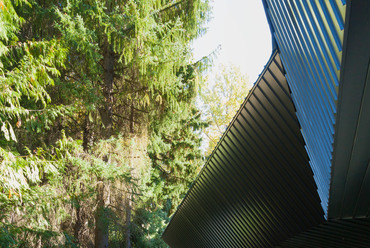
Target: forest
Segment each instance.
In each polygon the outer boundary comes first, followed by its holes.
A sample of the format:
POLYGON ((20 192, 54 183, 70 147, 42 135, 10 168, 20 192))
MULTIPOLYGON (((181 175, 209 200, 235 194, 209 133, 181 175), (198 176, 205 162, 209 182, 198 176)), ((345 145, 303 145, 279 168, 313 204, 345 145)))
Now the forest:
POLYGON ((204 159, 200 149, 200 130, 207 125, 195 103, 201 74, 202 62, 191 62, 190 42, 205 31, 203 27, 209 16, 208 2, 203 0, 65 0, 0 0, 0 211, 0 247, 167 247, 160 237, 169 219, 199 171, 204 159))
MULTIPOLYGON (((220 113, 219 104, 236 105, 227 115, 236 110, 240 97, 235 97, 234 103, 216 102, 223 97, 211 97, 213 90, 228 95, 224 81, 236 80, 244 83, 245 79, 228 78, 225 74, 219 78, 215 86, 201 92, 205 72, 212 62, 208 57, 194 63, 192 56, 191 43, 206 31, 205 26, 210 17, 211 9, 207 0, 0 0, 0 247, 167 247, 160 237, 171 217, 204 164, 206 154, 201 150, 202 134, 210 125, 216 131, 208 130, 205 134, 214 145, 228 122, 220 113), (203 111, 197 102, 198 98, 203 98, 203 111)), ((244 96, 245 92, 236 87, 244 96)))

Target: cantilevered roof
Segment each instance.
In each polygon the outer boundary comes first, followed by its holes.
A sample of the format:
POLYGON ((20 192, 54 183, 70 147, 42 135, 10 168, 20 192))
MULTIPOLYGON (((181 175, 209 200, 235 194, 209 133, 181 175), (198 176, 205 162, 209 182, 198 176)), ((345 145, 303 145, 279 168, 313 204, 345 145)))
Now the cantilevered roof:
POLYGON ((246 99, 183 201, 176 212, 163 235, 163 239, 172 247, 273 247, 284 240, 323 222, 324 215, 311 169, 293 104, 279 54, 276 50, 246 99))
POLYGON ((343 54, 343 61, 341 69, 341 78, 339 90, 338 110, 334 140, 334 150, 332 166, 332 177, 330 190, 329 213, 329 218, 333 219, 346 218, 370 218, 370 97, 370 70, 369 66, 370 54, 370 1, 353 0, 348 7, 346 19, 345 36, 343 54))
POLYGON ((342 51, 345 17, 346 1, 338 0, 306 0, 302 1, 290 0, 264 0, 266 13, 272 30, 272 34, 281 53, 282 60, 287 73, 286 75, 288 83, 292 90, 292 96, 297 112, 298 119, 302 128, 302 133, 306 143, 306 147, 310 160, 310 164, 312 168, 324 211, 327 215, 330 180, 330 172, 334 138, 334 128, 337 109, 338 91, 342 51))
POLYGON ((328 248, 370 248, 370 222, 365 219, 349 219, 347 220, 331 220, 293 237, 285 241, 278 247, 291 248, 321 248, 319 247, 328 248))
POLYGON ((346 247, 370 247, 370 54, 370 1, 356 0, 349 1, 341 0, 263 0, 273 37, 274 52, 258 80, 231 123, 163 234, 163 240, 172 247, 325 247, 329 248, 346 247))

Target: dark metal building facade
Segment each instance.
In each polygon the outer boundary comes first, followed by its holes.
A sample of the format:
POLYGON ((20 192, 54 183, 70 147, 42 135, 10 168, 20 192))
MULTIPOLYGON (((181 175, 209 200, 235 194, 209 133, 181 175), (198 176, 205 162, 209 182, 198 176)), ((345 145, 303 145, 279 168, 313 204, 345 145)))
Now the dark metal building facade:
POLYGON ((274 51, 264 70, 255 84, 173 217, 163 235, 165 242, 173 247, 370 247, 370 39, 370 1, 352 0, 263 0, 273 37, 274 51))
POLYGON ((300 129, 279 54, 275 52, 225 133, 182 203, 174 215, 163 236, 164 240, 172 247, 271 247, 292 236, 311 227, 322 223, 324 214, 320 202, 308 157, 304 148, 304 142, 300 129))
POLYGON ((297 110, 297 116, 302 127, 302 133, 306 142, 306 149, 310 159, 310 164, 312 168, 324 211, 327 213, 330 179, 330 167, 332 158, 335 118, 337 110, 338 91, 343 42, 345 12, 346 2, 340 0, 320 1, 310 0, 299 1, 293 0, 265 0, 265 9, 272 25, 272 33, 282 54, 287 79, 292 91, 292 97, 297 110))
POLYGON ((334 139, 334 148, 332 164, 332 177, 331 182, 328 215, 330 219, 370 218, 370 68, 369 64, 370 58, 370 1, 360 1, 358 0, 349 2, 346 18, 345 35, 343 53, 343 60, 341 70, 336 123, 334 139))

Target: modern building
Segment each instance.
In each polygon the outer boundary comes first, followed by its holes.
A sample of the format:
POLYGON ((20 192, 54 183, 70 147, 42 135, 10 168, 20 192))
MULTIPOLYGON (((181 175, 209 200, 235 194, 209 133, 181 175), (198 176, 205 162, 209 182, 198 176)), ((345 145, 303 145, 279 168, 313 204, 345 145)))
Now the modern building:
POLYGON ((174 215, 163 235, 164 241, 171 247, 336 247, 370 247, 370 40, 370 0, 262 0, 272 35, 273 53, 252 89, 174 215))

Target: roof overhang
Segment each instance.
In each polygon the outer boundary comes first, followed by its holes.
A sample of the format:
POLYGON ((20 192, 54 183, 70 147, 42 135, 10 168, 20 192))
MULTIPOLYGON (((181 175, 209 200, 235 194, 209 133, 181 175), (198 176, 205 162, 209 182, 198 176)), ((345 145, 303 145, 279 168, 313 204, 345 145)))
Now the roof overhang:
POLYGON ((213 152, 183 201, 178 208, 163 235, 163 239, 172 247, 271 247, 279 244, 284 240, 319 224, 324 221, 324 213, 321 207, 317 189, 309 163, 302 136, 282 64, 279 54, 276 50, 271 57, 265 68, 213 152))
POLYGON ((332 165, 332 175, 330 191, 329 208, 328 214, 330 219, 347 218, 360 218, 369 217, 370 211, 370 160, 370 69, 369 65, 370 53, 370 1, 352 0, 347 5, 343 55, 341 70, 335 134, 334 139, 334 149, 332 165))
MULTIPOLYGON (((308 53, 309 43, 305 48, 297 37, 288 37, 279 26, 280 18, 285 19, 284 15, 300 17, 304 24, 288 25, 292 36, 301 31, 310 25, 303 17, 312 6, 323 7, 341 2, 345 5, 346 1, 278 1, 263 0, 265 7, 271 6, 276 24, 270 20, 270 10, 266 10, 273 35, 273 46, 279 49, 279 44, 287 45, 281 55, 275 50, 260 76, 181 204, 163 234, 163 239, 172 247, 365 247, 369 247, 370 241, 370 68, 370 1, 354 0, 347 2, 342 49, 339 53, 340 63, 339 88, 335 86, 335 91, 339 94, 323 101, 336 101, 332 114, 334 122, 327 122, 328 131, 335 122, 335 129, 324 134, 330 136, 330 152, 320 156, 326 156, 322 163, 311 164, 309 158, 316 156, 314 144, 323 139, 313 127, 314 137, 309 149, 302 134, 304 128, 295 114, 305 115, 305 109, 296 107, 301 89, 294 88, 295 92, 290 90, 290 80, 296 66, 294 62, 300 63, 299 67, 310 70, 329 69, 328 64, 331 60, 330 55, 324 64, 318 60, 318 55, 308 53), (323 167, 331 174, 329 192, 319 196, 317 188, 329 184, 329 180, 314 180, 312 168, 316 166, 323 167), (286 72, 283 66, 290 58, 290 72, 286 72), (274 39, 279 35, 284 36, 285 41, 274 39), (320 200, 329 200, 327 208, 320 200), (287 57, 280 59, 285 53, 287 57), (308 66, 304 62, 311 61, 308 66), (286 9, 288 4, 292 9, 286 9)), ((316 75, 309 75, 309 79, 298 76, 296 82, 300 84, 300 79, 323 84, 319 78, 311 80, 316 75)), ((331 45, 317 39, 316 48, 321 51, 331 45)), ((321 28, 330 35, 335 35, 335 30, 321 22, 321 28)), ((305 122, 312 122, 315 127, 315 116, 322 113, 316 112, 309 118, 305 118, 305 122)), ((335 14, 332 9, 332 18, 340 19, 339 12, 335 14)), ((318 108, 317 102, 310 100, 311 95, 306 98, 318 108)), ((313 35, 322 35, 318 28, 313 35)), ((321 11, 315 11, 319 15, 325 15, 321 11)))

